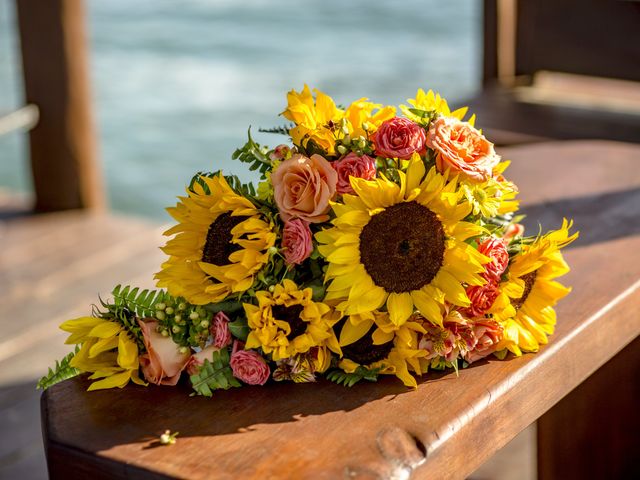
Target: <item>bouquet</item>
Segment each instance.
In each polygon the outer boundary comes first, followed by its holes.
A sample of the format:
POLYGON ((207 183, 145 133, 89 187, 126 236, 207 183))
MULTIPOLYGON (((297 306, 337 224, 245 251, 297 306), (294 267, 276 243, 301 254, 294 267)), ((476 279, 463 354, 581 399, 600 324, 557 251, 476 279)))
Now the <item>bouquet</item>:
POLYGON ((89 316, 67 321, 60 325, 76 348, 39 382, 41 389, 80 373, 89 373, 89 390, 151 384, 172 386, 187 377, 196 394, 210 396, 215 390, 277 381, 312 382, 321 377, 350 387, 361 380, 375 381, 382 375, 394 375, 408 387, 417 387, 416 377, 433 370, 458 369, 491 355, 499 359, 537 350, 553 332, 556 318, 553 306, 571 290, 555 280, 570 270, 559 251, 577 237, 567 220, 555 231, 525 237, 518 210, 517 187, 503 175, 510 162, 503 161, 464 108, 452 111, 441 96, 421 90, 398 109, 361 98, 342 109, 325 93, 305 87, 301 92, 289 91, 283 116, 291 124, 266 131, 287 136, 287 142, 270 149, 255 142, 249 133, 247 143, 232 155, 261 176, 257 186, 221 172, 195 173, 182 197, 167 211, 177 223, 164 233, 169 239, 162 249, 168 257, 155 275, 158 291, 117 285, 108 301, 101 299, 89 316))

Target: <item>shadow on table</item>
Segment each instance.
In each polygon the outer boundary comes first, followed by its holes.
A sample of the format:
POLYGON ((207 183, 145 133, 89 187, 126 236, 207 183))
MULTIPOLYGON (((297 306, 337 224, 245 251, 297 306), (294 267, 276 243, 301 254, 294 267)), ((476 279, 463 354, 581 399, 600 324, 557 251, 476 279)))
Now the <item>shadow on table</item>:
POLYGON ((580 230, 580 237, 569 248, 588 245, 640 234, 640 188, 617 191, 572 198, 565 198, 548 202, 523 206, 522 211, 527 216, 523 222, 526 228, 526 235, 534 235, 538 232, 540 224, 543 230, 556 229, 561 225, 563 217, 574 220, 574 227, 572 231, 580 230))

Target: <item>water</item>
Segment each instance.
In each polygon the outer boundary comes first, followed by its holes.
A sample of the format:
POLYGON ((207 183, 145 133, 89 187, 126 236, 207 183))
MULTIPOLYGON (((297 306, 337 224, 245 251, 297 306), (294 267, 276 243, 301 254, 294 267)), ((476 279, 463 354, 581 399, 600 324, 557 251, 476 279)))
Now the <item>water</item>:
MULTIPOLYGON (((245 142, 247 126, 266 127, 284 124, 278 114, 285 107, 285 93, 292 88, 301 89, 305 82, 330 94, 343 105, 364 95, 378 102, 397 104, 414 95, 418 87, 435 88, 454 102, 472 94, 480 86, 481 42, 481 3, 477 0, 338 1, 230 0, 221 1, 189 0, 88 0, 92 77, 101 147, 101 160, 112 208, 166 220, 163 208, 173 203, 195 171, 220 169, 251 179, 241 165, 229 160, 234 149, 245 142)), ((0 0, 0 110, 20 104, 20 75, 13 32, 12 0, 0 0)), ((0 186, 29 189, 24 135, 0 136, 0 186)), ((257 139, 275 145, 285 137, 262 134, 257 139)))

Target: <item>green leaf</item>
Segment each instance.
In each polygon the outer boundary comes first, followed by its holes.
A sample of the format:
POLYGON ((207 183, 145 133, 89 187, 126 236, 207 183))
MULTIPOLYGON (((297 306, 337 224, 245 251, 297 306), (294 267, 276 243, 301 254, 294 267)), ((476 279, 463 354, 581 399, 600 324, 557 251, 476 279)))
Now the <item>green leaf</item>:
POLYGON ((327 379, 335 383, 350 387, 351 387, 363 379, 374 382, 378 380, 377 379, 380 369, 368 369, 361 366, 351 373, 347 373, 341 370, 333 370, 327 373, 327 379))
POLYGON ((248 336, 251 330, 247 323, 247 320, 244 318, 239 318, 234 321, 229 323, 228 326, 231 333, 234 337, 243 341, 246 342, 248 336))
POLYGON ((258 131, 262 133, 266 133, 279 134, 287 136, 289 136, 289 132, 294 126, 293 124, 289 124, 287 125, 269 128, 259 128, 258 131))
POLYGON ((240 382, 235 378, 229 365, 230 356, 227 349, 223 349, 218 351, 213 352, 211 360, 205 359, 197 374, 190 376, 191 383, 196 394, 211 397, 214 390, 223 389, 228 389, 232 387, 241 387, 240 382))
POLYGON ((271 161, 267 155, 268 149, 267 147, 263 147, 254 141, 251 135, 251 130, 249 127, 248 134, 248 140, 244 146, 235 150, 232 155, 232 159, 241 161, 241 162, 249 164, 249 170, 258 170, 261 175, 261 180, 266 178, 266 173, 272 166, 271 161))
POLYGON ((75 355, 79 350, 81 346, 77 345, 75 350, 66 355, 61 361, 56 361, 54 368, 49 368, 47 375, 43 376, 37 383, 37 388, 43 390, 47 389, 54 385, 67 379, 72 378, 80 374, 80 370, 70 366, 70 362, 75 355))

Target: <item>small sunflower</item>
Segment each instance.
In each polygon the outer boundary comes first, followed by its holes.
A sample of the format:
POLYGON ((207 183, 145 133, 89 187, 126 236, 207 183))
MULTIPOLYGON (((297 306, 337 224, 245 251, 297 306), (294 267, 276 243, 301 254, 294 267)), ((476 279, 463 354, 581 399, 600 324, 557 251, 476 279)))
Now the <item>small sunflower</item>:
POLYGON ((139 366, 138 347, 135 341, 121 324, 101 318, 93 317, 83 317, 66 321, 60 325, 60 329, 71 334, 64 343, 82 345, 70 362, 71 366, 83 372, 91 372, 89 379, 93 380, 100 379, 90 384, 88 391, 112 388, 122 388, 132 381, 138 385, 147 385, 139 376, 139 366))
POLYGON ((508 270, 507 279, 500 284, 501 293, 490 311, 504 328, 504 338, 499 348, 507 348, 516 355, 520 355, 523 351, 533 352, 538 351, 540 344, 547 344, 547 335, 553 334, 557 315, 552 307, 572 290, 553 280, 571 271, 559 250, 578 238, 578 233, 568 234, 572 224, 565 219, 560 229, 549 233, 522 247, 522 251, 513 258, 508 270))
POLYGON ((485 231, 477 225, 461 221, 470 211, 469 203, 459 204, 460 194, 456 180, 449 182, 433 168, 425 178, 425 165, 417 154, 409 162, 406 174, 400 171, 400 186, 384 177, 371 181, 351 177, 352 186, 357 195, 343 195, 342 203, 334 203, 332 207, 336 217, 332 222, 333 226, 316 234, 320 253, 328 262, 324 281, 328 283, 326 301, 336 301, 338 310, 347 315, 365 314, 386 307, 392 322, 399 327, 417 310, 434 324, 442 324, 442 308, 446 302, 463 307, 470 304, 463 285, 482 285, 486 282, 480 275, 489 259, 464 241, 485 231))
POLYGON ((392 374, 397 376, 406 386, 417 387, 416 379, 411 375, 410 370, 420 373, 420 359, 426 353, 418 349, 418 338, 417 333, 425 333, 424 328, 416 322, 406 322, 402 326, 398 326, 391 322, 387 312, 375 311, 360 315, 353 315, 343 321, 340 333, 340 344, 343 356, 337 366, 347 373, 353 373, 361 367, 367 370, 376 372, 380 374, 392 374), (353 334, 357 328, 362 332, 358 337, 353 334), (355 324, 356 329, 351 328, 355 324))
POLYGON ((168 236, 175 235, 162 249, 169 257, 155 276, 158 287, 166 288, 172 296, 183 296, 189 302, 196 305, 220 302, 233 293, 242 293, 252 286, 255 276, 269 259, 269 249, 274 245, 276 236, 271 223, 263 218, 251 201, 235 193, 221 174, 211 178, 200 176, 204 186, 199 182, 194 182, 193 191, 188 191, 188 197, 179 197, 180 201, 175 207, 166 210, 179 223, 164 233, 168 236))
MULTIPOLYGON (((341 316, 324 303, 312 301, 312 288, 300 290, 293 281, 285 279, 282 283, 275 286, 273 293, 266 291, 255 292, 259 305, 243 304, 247 317, 248 325, 251 330, 247 339, 246 348, 261 348, 265 354, 271 354, 274 361, 291 357, 298 354, 307 352, 314 347, 326 347, 339 354, 340 348, 332 328, 341 316)), ((326 367, 323 360, 318 365, 318 371, 326 367)), ((325 348, 320 348, 324 360, 327 352, 325 348)))

